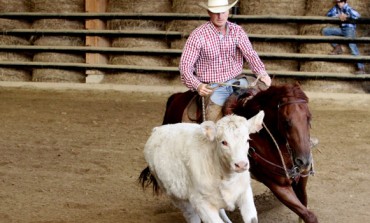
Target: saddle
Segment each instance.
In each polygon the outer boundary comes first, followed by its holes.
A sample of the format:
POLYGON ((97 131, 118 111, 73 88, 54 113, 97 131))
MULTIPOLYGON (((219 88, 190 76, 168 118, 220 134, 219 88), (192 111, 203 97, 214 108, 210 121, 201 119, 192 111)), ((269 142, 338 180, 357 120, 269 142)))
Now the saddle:
MULTIPOLYGON (((226 101, 222 109, 222 115, 228 115, 232 114, 233 109, 237 103, 241 103, 246 104, 246 102, 255 96, 262 88, 254 88, 242 89, 237 87, 233 87, 234 93, 230 95, 230 96, 226 101)), ((201 123, 203 120, 203 111, 202 98, 199 94, 195 93, 192 97, 187 105, 184 110, 182 118, 183 122, 190 122, 201 123)), ((208 110, 208 105, 210 102, 210 97, 204 98, 204 108, 208 110)), ((237 78, 246 78, 246 75, 241 75, 237 78)), ((238 85, 237 81, 234 85, 238 85)))
MULTIPOLYGON (((183 122, 190 122, 201 123, 203 120, 202 98, 199 94, 195 94, 189 102, 187 106, 185 107, 182 118, 183 122)), ((209 98, 208 98, 204 100, 205 105, 208 104, 209 98)))

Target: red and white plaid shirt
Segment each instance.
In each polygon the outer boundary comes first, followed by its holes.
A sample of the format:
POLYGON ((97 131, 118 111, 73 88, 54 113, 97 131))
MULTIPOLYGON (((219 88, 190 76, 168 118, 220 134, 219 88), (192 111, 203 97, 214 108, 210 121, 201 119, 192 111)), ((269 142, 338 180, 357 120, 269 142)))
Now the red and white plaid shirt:
POLYGON ((189 89, 194 90, 202 83, 222 83, 234 78, 243 72, 243 58, 247 61, 251 69, 257 76, 262 75, 267 75, 264 65, 253 48, 246 33, 239 25, 229 22, 226 23, 227 31, 225 36, 219 33, 215 26, 210 21, 195 29, 188 38, 182 54, 179 67, 182 81, 189 89))

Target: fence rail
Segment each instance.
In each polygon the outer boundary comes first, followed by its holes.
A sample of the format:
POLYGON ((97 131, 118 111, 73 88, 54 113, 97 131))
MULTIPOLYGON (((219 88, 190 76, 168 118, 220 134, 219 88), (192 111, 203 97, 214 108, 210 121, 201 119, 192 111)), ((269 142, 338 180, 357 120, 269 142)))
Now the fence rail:
MULTIPOLYGON (((0 67, 18 68, 55 68, 64 69, 87 70, 98 70, 121 71, 146 73, 157 72, 162 72, 173 73, 174 75, 178 75, 178 68, 176 67, 145 66, 123 65, 99 64, 73 63, 42 62, 12 62, 0 61, 0 67)), ((356 75, 344 73, 336 73, 314 72, 292 71, 268 71, 271 76, 283 77, 306 78, 323 78, 327 79, 348 80, 370 80, 370 74, 362 75, 356 75)), ((253 76, 253 74, 250 70, 244 69, 243 72, 244 74, 253 76)))
MULTIPOLYGON (((1 13, 0 18, 15 19, 45 19, 49 18, 72 19, 98 19, 102 20, 123 19, 134 19, 157 20, 162 20, 166 21, 171 20, 209 20, 209 16, 206 14, 198 14, 176 13, 112 13, 108 12, 100 13, 48 13, 26 12, 18 13, 15 12, 11 13, 1 13)), ((342 22, 336 18, 332 18, 324 16, 285 16, 255 15, 230 15, 230 20, 237 22, 252 23, 311 23, 322 24, 327 23, 338 24, 342 22)), ((360 19, 351 22, 358 24, 370 24, 370 18, 359 18, 360 19)))
MULTIPOLYGON (((188 35, 175 31, 153 31, 131 30, 62 30, 40 29, 15 29, 11 30, 3 30, 2 35, 27 36, 86 36, 92 36, 115 37, 146 37, 169 38, 177 38, 187 37, 188 35)), ((370 37, 350 38, 327 36, 286 35, 272 35, 252 34, 248 34, 250 41, 287 42, 310 43, 328 43, 332 42, 341 43, 370 43, 370 37)))
MULTIPOLYGON (((4 45, 0 45, 0 51, 13 52, 49 52, 72 53, 93 53, 116 54, 143 55, 151 55, 172 56, 177 57, 181 56, 182 50, 178 49, 170 49, 130 48, 108 47, 97 47, 59 46, 36 46, 4 45)), ((291 53, 283 53, 257 52, 261 59, 270 60, 288 60, 311 61, 324 61, 347 62, 356 62, 360 61, 365 62, 370 62, 370 56, 366 56, 362 55, 358 56, 346 55, 333 55, 313 54, 291 53)))

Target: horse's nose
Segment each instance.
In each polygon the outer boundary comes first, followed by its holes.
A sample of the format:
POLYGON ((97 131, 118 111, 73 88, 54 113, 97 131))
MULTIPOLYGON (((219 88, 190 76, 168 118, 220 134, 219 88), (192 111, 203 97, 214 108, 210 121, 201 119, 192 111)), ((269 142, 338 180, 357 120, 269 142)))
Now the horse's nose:
POLYGON ((295 164, 301 169, 308 169, 310 167, 311 161, 310 157, 299 157, 295 158, 295 164))

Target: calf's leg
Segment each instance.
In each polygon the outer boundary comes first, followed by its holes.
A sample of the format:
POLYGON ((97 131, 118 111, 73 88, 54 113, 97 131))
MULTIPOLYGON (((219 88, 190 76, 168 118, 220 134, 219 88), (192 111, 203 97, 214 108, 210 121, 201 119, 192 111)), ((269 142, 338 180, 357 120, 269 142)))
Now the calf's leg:
POLYGON ((230 219, 228 217, 226 213, 225 209, 220 209, 219 212, 220 216, 225 223, 232 223, 230 219))
POLYGON ((203 223, 224 223, 224 222, 220 216, 219 213, 219 209, 204 201, 198 202, 191 202, 195 208, 201 219, 203 223))
POLYGON ((258 222, 257 213, 254 201, 254 199, 251 187, 247 187, 245 192, 243 193, 238 202, 238 206, 240 207, 240 211, 244 222, 247 223, 256 223, 258 222))
POLYGON ((182 200, 177 200, 173 199, 173 204, 182 211, 184 217, 187 223, 201 223, 201 220, 199 216, 196 212, 192 205, 191 206, 190 202, 182 200))

